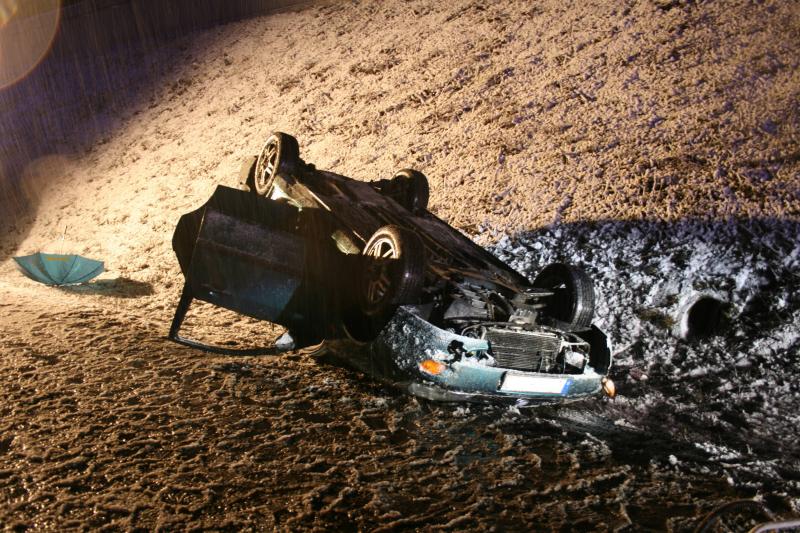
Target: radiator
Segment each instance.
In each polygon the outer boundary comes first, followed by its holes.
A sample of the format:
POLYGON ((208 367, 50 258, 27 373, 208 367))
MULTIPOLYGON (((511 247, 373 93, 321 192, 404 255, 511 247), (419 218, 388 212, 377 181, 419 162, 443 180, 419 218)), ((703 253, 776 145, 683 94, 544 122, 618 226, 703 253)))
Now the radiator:
POLYGON ((527 332, 495 328, 488 328, 485 339, 489 342, 491 352, 499 367, 521 370, 546 372, 550 370, 559 352, 562 340, 556 335, 545 331, 527 332))

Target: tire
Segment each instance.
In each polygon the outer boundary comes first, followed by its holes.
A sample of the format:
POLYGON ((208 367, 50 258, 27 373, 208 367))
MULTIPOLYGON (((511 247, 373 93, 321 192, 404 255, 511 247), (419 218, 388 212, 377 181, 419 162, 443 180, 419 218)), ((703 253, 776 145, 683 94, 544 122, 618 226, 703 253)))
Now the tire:
POLYGON ((241 187, 255 194, 255 168, 257 160, 257 156, 253 156, 244 160, 242 163, 239 174, 239 183, 241 187))
POLYGON ((403 169, 398 171, 389 183, 388 188, 388 194, 403 207, 412 213, 419 213, 425 211, 428 206, 430 191, 428 179, 423 173, 412 169, 403 169))
POLYGON ((281 175, 288 178, 298 167, 300 162, 299 147, 296 137, 280 132, 274 132, 267 140, 258 157, 254 169, 253 190, 260 196, 271 197, 276 175, 281 175))
POLYGON ((590 327, 593 318, 595 305, 595 296, 593 283, 587 274, 580 268, 573 265, 559 263, 555 263, 547 266, 538 274, 533 283, 534 287, 554 290, 554 295, 548 298, 543 312, 547 317, 566 324, 575 329, 585 329, 590 327))
POLYGON ((420 238, 413 232, 397 226, 389 225, 381 228, 374 233, 361 253, 365 258, 359 289, 359 299, 362 310, 369 316, 383 316, 392 312, 397 305, 416 303, 421 295, 425 269, 425 255, 424 246, 420 238))

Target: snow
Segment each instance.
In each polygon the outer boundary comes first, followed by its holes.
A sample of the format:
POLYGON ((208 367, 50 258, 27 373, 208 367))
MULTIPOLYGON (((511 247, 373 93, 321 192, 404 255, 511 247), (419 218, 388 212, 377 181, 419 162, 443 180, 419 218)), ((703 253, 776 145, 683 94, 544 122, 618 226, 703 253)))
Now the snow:
MULTIPOLYGON (((683 441, 694 442, 722 464, 734 457, 743 459, 741 464, 725 465, 734 480, 752 483, 753 463, 766 458, 796 472, 799 464, 800 404, 800 297, 797 273, 785 265, 784 257, 795 257, 800 249, 800 224, 770 220, 727 222, 685 221, 679 223, 627 222, 557 225, 499 240, 490 250, 532 279, 539 269, 552 262, 567 262, 581 266, 596 283, 597 321, 617 346, 611 375, 617 384, 619 400, 610 410, 612 416, 645 430, 664 431, 665 410, 681 413, 681 423, 673 428, 683 441), (731 304, 726 323, 717 334, 684 340, 675 335, 675 325, 685 304, 709 293, 731 304), (721 439, 735 440, 734 449, 712 443, 721 439), (763 443, 759 452, 747 451, 752 443, 763 443)), ((772 469, 760 472, 761 483, 780 482, 787 488, 794 484, 772 469)))

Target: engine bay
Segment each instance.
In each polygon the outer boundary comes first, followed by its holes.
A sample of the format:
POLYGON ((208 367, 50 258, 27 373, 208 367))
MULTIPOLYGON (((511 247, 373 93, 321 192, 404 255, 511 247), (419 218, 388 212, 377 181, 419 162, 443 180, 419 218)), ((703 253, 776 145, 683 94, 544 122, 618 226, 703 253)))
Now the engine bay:
MULTIPOLYGON (((530 287, 526 292, 512 293, 486 281, 466 281, 459 283, 449 281, 428 304, 423 305, 428 320, 445 330, 467 337, 485 340, 489 343, 489 350, 478 358, 480 364, 525 371, 556 374, 581 374, 589 362, 592 350, 590 342, 580 336, 580 331, 566 331, 563 323, 556 329, 553 318, 547 315, 548 299, 553 297, 555 291, 530 287)), ((450 350, 455 358, 463 356, 456 347, 450 350)))

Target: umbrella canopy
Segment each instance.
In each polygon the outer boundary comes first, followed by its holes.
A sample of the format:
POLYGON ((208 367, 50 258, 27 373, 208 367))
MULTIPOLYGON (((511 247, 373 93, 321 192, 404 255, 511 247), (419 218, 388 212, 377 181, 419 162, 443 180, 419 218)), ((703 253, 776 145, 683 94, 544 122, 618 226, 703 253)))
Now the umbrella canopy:
POLYGON ((101 274, 104 270, 104 263, 77 255, 49 254, 40 252, 32 255, 14 258, 21 272, 33 280, 49 285, 65 285, 83 283, 101 274))

